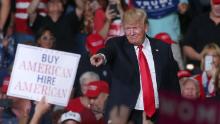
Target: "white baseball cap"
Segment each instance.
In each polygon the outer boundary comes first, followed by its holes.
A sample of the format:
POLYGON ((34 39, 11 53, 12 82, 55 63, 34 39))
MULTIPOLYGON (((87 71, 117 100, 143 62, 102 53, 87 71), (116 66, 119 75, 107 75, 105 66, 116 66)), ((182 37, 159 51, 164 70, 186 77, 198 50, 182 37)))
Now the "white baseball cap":
POLYGON ((80 123, 81 121, 81 117, 79 113, 70 111, 62 114, 59 122, 62 123, 67 120, 73 120, 80 123))

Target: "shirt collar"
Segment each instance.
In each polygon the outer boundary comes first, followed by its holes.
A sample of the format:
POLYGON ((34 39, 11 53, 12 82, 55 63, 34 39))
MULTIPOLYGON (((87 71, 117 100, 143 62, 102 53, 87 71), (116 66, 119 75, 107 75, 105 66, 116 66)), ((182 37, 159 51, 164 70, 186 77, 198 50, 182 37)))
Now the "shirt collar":
MULTIPOLYGON (((148 44, 149 46, 149 40, 146 36, 145 39, 143 43, 142 42, 143 48, 144 50, 147 46, 148 44)), ((138 46, 134 46, 135 48, 136 51, 138 48, 138 46)))

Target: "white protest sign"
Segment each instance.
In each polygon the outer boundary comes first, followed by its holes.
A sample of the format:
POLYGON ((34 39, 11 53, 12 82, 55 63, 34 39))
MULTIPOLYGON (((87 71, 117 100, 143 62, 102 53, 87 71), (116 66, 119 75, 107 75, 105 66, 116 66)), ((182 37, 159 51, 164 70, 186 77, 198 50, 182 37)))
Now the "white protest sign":
POLYGON ((10 81, 8 90, 6 95, 22 98, 39 101, 43 97, 41 96, 46 96, 46 98, 49 103, 64 106, 68 104, 69 99, 73 86, 80 58, 80 55, 78 54, 69 53, 60 51, 31 46, 27 45, 18 44, 14 63, 10 81))

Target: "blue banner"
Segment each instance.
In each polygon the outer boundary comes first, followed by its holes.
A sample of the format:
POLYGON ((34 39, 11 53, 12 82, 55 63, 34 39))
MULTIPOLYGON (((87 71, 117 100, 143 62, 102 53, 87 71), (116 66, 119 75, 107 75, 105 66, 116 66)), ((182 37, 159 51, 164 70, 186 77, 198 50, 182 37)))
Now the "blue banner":
POLYGON ((133 5, 136 7, 140 8, 145 9, 148 15, 148 18, 158 19, 170 14, 170 13, 175 12, 177 11, 177 7, 179 2, 179 0, 131 0, 133 1, 133 5))

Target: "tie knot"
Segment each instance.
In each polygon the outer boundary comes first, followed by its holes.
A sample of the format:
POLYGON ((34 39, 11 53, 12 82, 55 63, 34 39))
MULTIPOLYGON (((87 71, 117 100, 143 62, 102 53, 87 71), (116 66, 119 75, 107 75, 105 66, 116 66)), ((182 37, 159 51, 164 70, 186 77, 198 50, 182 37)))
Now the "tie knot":
POLYGON ((139 50, 142 50, 143 46, 144 45, 140 45, 138 46, 139 50))

